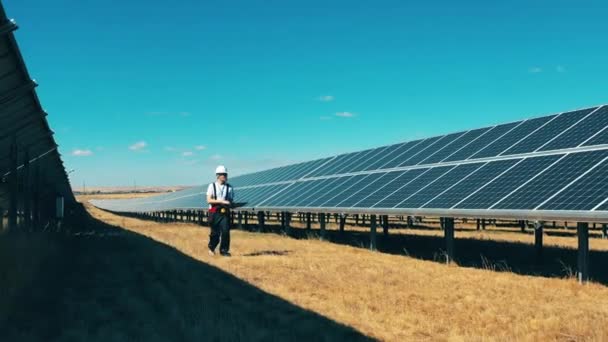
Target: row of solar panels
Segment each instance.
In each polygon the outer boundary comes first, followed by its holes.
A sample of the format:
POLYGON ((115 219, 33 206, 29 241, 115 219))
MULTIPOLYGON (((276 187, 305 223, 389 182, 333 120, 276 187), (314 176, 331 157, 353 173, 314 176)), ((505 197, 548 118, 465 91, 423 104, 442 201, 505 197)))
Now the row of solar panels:
MULTIPOLYGON (((483 162, 472 162, 446 166, 417 167, 399 171, 377 172, 354 175, 334 176, 320 179, 296 181, 284 184, 265 185, 235 190, 236 201, 246 208, 271 208, 275 210, 299 210, 332 209, 339 212, 348 209, 399 209, 404 212, 413 209, 477 209, 497 211, 505 210, 584 211, 605 211, 608 217, 608 148, 600 150, 508 159, 483 162)), ((113 211, 151 211, 171 209, 197 209, 205 206, 204 187, 196 187, 182 191, 150 198, 116 201, 95 201, 95 205, 113 211)))
MULTIPOLYGON (((29 179, 30 183, 39 183, 38 196, 46 203, 54 203, 55 196, 63 196, 69 203, 75 201, 67 175, 50 128, 35 89, 37 85, 30 77, 13 33, 17 26, 14 21, 8 19, 0 2, 0 209, 7 209, 10 205, 10 185, 13 168, 17 167, 18 187, 21 195, 25 187, 26 173, 30 172, 29 179), (16 154, 11 154, 12 148, 16 148, 16 154)), ((17 203, 18 211, 24 207, 24 200, 22 196, 18 196, 17 203)))
POLYGON ((461 161, 465 161, 504 156, 608 144, 608 106, 601 106, 489 127, 428 138, 361 151, 339 155, 335 157, 300 163, 258 172, 232 178, 231 183, 236 187, 242 187, 290 181, 301 179, 376 170, 385 170, 403 167, 461 161))

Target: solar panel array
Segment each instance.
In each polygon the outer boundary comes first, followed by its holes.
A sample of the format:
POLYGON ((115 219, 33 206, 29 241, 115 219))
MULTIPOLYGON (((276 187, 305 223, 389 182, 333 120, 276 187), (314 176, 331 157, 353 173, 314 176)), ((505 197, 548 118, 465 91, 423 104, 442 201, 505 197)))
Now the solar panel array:
MULTIPOLYGON (((487 217, 546 218, 583 219, 591 221, 608 221, 608 106, 600 106, 510 123, 400 143, 271 169, 235 177, 230 180, 241 208, 249 210, 389 213, 487 217)), ((115 211, 151 211, 171 209, 194 209, 204 207, 203 188, 198 187, 172 194, 145 199, 114 201, 95 201, 96 206, 115 211)))
POLYGON ((20 212, 27 206, 24 197, 27 188, 32 188, 36 183, 37 192, 36 196, 41 203, 54 205, 56 196, 62 196, 71 203, 75 201, 64 166, 51 130, 35 89, 37 84, 31 79, 13 33, 18 27, 14 21, 8 19, 0 2, 0 217, 4 209, 11 207, 11 183, 16 184, 18 194, 16 206, 20 212))

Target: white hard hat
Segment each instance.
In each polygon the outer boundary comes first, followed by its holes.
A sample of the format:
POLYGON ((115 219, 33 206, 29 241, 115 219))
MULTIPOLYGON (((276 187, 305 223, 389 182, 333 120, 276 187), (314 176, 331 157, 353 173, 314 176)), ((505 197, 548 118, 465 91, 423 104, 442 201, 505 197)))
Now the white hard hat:
POLYGON ((216 174, 227 174, 228 172, 225 166, 221 165, 219 165, 216 169, 216 174))

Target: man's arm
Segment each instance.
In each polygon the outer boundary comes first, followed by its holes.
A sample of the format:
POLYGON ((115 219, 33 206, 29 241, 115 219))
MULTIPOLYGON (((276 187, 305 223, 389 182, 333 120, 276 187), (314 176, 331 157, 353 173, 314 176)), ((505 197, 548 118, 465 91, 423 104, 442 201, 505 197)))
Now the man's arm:
POLYGON ((207 194, 207 200, 208 204, 212 205, 216 204, 221 205, 221 204, 228 205, 230 204, 230 201, 214 199, 212 199, 212 195, 207 194))

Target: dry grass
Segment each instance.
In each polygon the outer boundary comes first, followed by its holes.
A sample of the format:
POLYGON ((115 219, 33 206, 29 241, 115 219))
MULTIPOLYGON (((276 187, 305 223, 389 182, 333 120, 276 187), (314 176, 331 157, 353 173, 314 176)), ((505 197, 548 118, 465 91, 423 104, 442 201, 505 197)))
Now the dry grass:
MULTIPOLYGON (((586 340, 601 341, 608 340, 608 288, 599 284, 578 285, 574 279, 559 279, 517 275, 512 273, 457 267, 395 255, 391 255, 315 240, 297 240, 272 234, 261 234, 238 231, 233 232, 233 259, 210 257, 206 254, 207 228, 185 223, 162 224, 119 216, 87 206, 91 214, 97 219, 149 237, 170 246, 196 259, 225 271, 267 292, 340 323, 346 324, 371 337, 390 341, 421 340, 471 341, 482 340, 511 341, 516 340, 571 341, 586 340)), ((489 232, 458 232, 457 237, 497 238, 489 232)), ((548 244, 573 246, 572 238, 545 238, 548 244)), ((508 240, 532 239, 515 233, 505 233, 499 237, 508 240)), ((606 250, 606 242, 593 240, 592 247, 606 250)), ((440 232, 421 232, 434 235, 440 232)), ((404 233, 421 233, 405 230, 404 233)))

